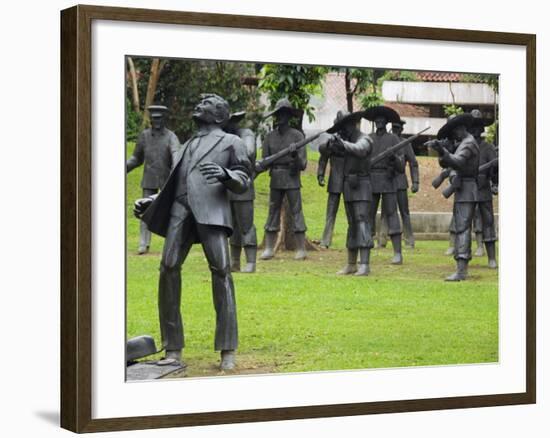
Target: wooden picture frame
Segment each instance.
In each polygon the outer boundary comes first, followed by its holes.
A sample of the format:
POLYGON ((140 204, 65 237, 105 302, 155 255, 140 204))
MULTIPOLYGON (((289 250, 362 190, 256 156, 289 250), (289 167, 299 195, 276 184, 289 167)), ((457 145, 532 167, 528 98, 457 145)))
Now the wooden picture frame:
POLYGON ((536 154, 535 150, 536 128, 536 66, 536 35, 525 34, 324 21, 266 17, 89 6, 76 6, 61 12, 61 293, 61 426, 75 432, 89 432, 280 420, 387 413, 536 403, 536 222, 536 154), (91 62, 92 24, 93 20, 103 20, 271 30, 433 40, 522 46, 526 48, 526 95, 527 115, 526 137, 527 153, 526 269, 526 391, 519 393, 325 405, 168 415, 92 419, 92 258, 91 254, 92 242, 92 162, 91 149, 92 117, 91 62))

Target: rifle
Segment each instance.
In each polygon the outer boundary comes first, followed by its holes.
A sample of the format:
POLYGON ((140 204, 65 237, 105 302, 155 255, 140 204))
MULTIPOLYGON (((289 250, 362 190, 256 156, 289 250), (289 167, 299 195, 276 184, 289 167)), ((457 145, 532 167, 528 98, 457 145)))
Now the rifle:
POLYGON ((420 131, 416 134, 388 148, 376 156, 371 159, 371 166, 372 166, 387 158, 392 155, 417 138, 423 133, 430 129, 430 127, 426 127, 426 128, 420 131))
MULTIPOLYGON (((442 191, 443 196, 447 199, 448 198, 460 188, 460 178, 458 177, 454 177, 452 183, 442 191)), ((492 167, 492 166, 498 162, 498 158, 494 158, 494 159, 484 164, 479 167, 478 172, 482 172, 492 167)))
MULTIPOLYGON (((287 147, 274 154, 256 161, 255 166, 256 173, 260 173, 266 170, 272 164, 277 160, 290 154, 290 147, 287 147)), ((318 133, 306 138, 295 144, 296 150, 301 148, 318 138, 322 134, 327 131, 322 131, 318 133)))

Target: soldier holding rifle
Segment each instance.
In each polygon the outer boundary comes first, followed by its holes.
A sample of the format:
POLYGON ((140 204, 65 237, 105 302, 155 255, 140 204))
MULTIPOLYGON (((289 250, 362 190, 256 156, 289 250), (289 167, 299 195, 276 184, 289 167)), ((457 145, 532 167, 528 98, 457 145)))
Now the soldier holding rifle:
POLYGON ((346 111, 339 111, 334 124, 327 132, 335 134, 327 145, 328 151, 342 157, 343 161, 343 189, 345 206, 348 223, 346 246, 348 250, 348 260, 346 265, 338 274, 354 274, 358 276, 367 276, 370 272, 370 250, 373 246, 369 216, 370 205, 372 201, 372 194, 370 178, 370 165, 369 161, 372 150, 371 140, 357 128, 357 124, 364 113, 360 112, 350 113, 346 111), (357 258, 359 254, 359 264, 357 267, 357 258))
MULTIPOLYGON (((256 228, 254 224, 254 205, 255 193, 253 181, 254 179, 254 174, 252 174, 250 184, 247 190, 241 194, 228 191, 228 196, 230 201, 233 223, 235 229, 230 239, 231 257, 231 271, 236 272, 251 273, 255 272, 256 267, 257 239, 256 228), (241 252, 244 247, 246 262, 246 266, 241 270, 240 260, 241 252)), ((243 110, 231 115, 228 122, 224 127, 224 131, 238 136, 243 142, 246 148, 247 154, 251 163, 256 162, 256 139, 253 131, 247 128, 240 128, 239 124, 246 114, 243 110)))
POLYGON ((280 227, 280 217, 283 200, 286 195, 291 213, 292 221, 291 225, 296 237, 297 249, 294 259, 301 260, 306 259, 305 240, 306 225, 302 209, 300 174, 307 166, 307 157, 305 147, 297 148, 296 144, 305 139, 304 135, 298 130, 291 127, 289 123, 292 117, 299 116, 301 111, 293 107, 288 99, 284 98, 279 100, 272 111, 267 114, 266 117, 274 116, 274 129, 267 134, 262 149, 262 157, 266 159, 288 148, 290 152, 273 161, 263 160, 256 170, 261 171, 269 169, 270 179, 270 199, 268 216, 265 226, 265 248, 260 258, 266 260, 273 258, 276 240, 280 227))
MULTIPOLYGON (((402 254, 401 239, 402 230, 397 211, 397 189, 395 179, 395 174, 404 172, 404 161, 401 154, 392 154, 376 164, 372 163, 371 172, 371 178, 373 198, 371 213, 371 222, 374 234, 375 230, 376 215, 380 199, 382 203, 381 211, 387 219, 388 225, 388 233, 391 238, 394 254, 391 264, 402 264, 403 260, 402 254)), ((398 113, 386 106, 377 106, 367 109, 364 113, 364 118, 374 122, 376 131, 369 135, 373 148, 372 156, 376 156, 385 150, 399 143, 399 138, 385 130, 388 122, 394 123, 401 121, 398 113)))
POLYGON ((454 257, 456 261, 457 268, 455 273, 446 278, 447 281, 459 281, 467 279, 467 270, 468 264, 471 259, 471 228, 476 205, 479 199, 477 180, 479 169, 479 148, 474 138, 468 131, 474 119, 470 113, 453 116, 438 132, 437 139, 426 143, 439 154, 439 163, 442 168, 450 168, 454 171, 450 174, 451 190, 454 194, 453 214, 455 221, 456 232, 454 257), (445 143, 440 140, 453 140, 454 138, 457 142, 456 148, 450 147, 451 150, 447 149, 452 143, 445 143))
POLYGON ((484 132, 485 126, 492 124, 492 120, 483 117, 479 110, 473 110, 471 113, 473 117, 473 122, 469 132, 472 134, 479 146, 480 154, 480 161, 479 163, 481 167, 488 163, 495 163, 486 169, 480 170, 477 178, 478 186, 479 202, 478 207, 481 220, 481 226, 482 238, 486 249, 488 260, 488 266, 493 269, 497 268, 496 255, 496 234, 494 221, 493 202, 493 192, 496 192, 496 188, 498 183, 498 171, 497 153, 494 146, 483 139, 480 135, 484 132))

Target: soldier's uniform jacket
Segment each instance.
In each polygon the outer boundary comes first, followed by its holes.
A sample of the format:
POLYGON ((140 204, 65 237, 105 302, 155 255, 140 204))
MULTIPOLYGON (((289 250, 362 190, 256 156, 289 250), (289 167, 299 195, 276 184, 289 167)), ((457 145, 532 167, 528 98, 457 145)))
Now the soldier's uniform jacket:
POLYGON ((460 181, 460 187, 455 191, 454 202, 479 202, 479 197, 477 179, 479 171, 479 164, 480 154, 479 147, 473 136, 469 135, 460 142, 454 153, 450 153, 444 148, 445 154, 438 159, 441 167, 449 167, 455 171, 451 178, 459 177, 460 181))
POLYGON ((157 132, 150 128, 145 130, 139 135, 133 155, 127 160, 127 171, 130 171, 144 163, 143 176, 141 182, 141 187, 145 189, 159 189, 163 187, 170 173, 173 161, 173 156, 180 150, 180 144, 176 135, 171 131, 165 128, 157 132))
MULTIPOLYGON (((493 166, 489 169, 484 170, 478 174, 478 186, 479 202, 492 201, 491 182, 498 183, 498 172, 496 166, 493 166)), ((479 167, 497 158, 497 153, 496 151, 495 146, 483 140, 479 144, 480 155, 479 162, 479 167)))
MULTIPOLYGON (((299 189, 301 186, 300 173, 306 168, 307 162, 306 146, 297 150, 297 156, 294 158, 288 155, 277 160, 270 166, 270 188, 275 189, 299 189)), ((262 149, 262 157, 265 158, 278 152, 283 149, 287 148, 290 144, 299 142, 304 139, 304 135, 299 131, 293 128, 289 128, 282 136, 277 128, 267 134, 262 149)))
MULTIPOLYGON (((409 186, 408 181, 406 174, 406 166, 408 162, 412 182, 419 182, 419 168, 413 148, 410 143, 406 145, 400 154, 403 157, 404 163, 403 173, 396 170, 396 175, 395 177, 397 190, 407 190, 409 186)), ((400 141, 405 140, 404 138, 399 138, 400 141)))
POLYGON ((142 219, 147 225, 149 230, 165 238, 170 219, 172 208, 178 194, 182 191, 180 178, 183 171, 186 176, 184 183, 185 187, 186 203, 196 222, 205 225, 212 225, 225 227, 230 235, 232 231, 232 219, 228 194, 228 190, 238 193, 243 193, 248 187, 250 174, 252 166, 247 156, 246 149, 242 141, 238 136, 226 133, 220 129, 216 129, 207 133, 195 135, 183 145, 176 157, 174 166, 166 183, 158 196, 143 214, 142 219), (222 182, 207 183, 205 178, 199 170, 199 165, 203 162, 213 162, 225 168, 230 179, 222 182), (189 150, 191 145, 197 148, 193 151, 189 150))
POLYGON ((327 187, 327 192, 338 194, 344 192, 344 153, 339 151, 334 151, 329 148, 330 137, 319 146, 320 157, 318 163, 318 169, 317 176, 324 176, 326 171, 327 164, 330 163, 330 172, 327 187))
MULTIPOLYGON (((397 172, 404 172, 403 157, 402 155, 397 154, 393 160, 389 157, 371 166, 371 181, 373 193, 395 193, 397 189, 395 176, 397 172)), ((372 143, 372 151, 371 158, 375 157, 390 147, 400 142, 400 139, 396 135, 386 132, 380 135, 375 132, 368 135, 372 143)))
MULTIPOLYGON (((248 158, 252 165, 256 162, 256 138, 252 130, 245 128, 239 128, 236 133, 241 140, 243 140, 247 153, 248 158)), ((255 199, 254 179, 255 175, 251 173, 250 178, 250 183, 247 189, 244 193, 240 194, 229 191, 228 194, 230 201, 251 201, 255 199)))
POLYGON ((370 159, 372 152, 372 145, 369 137, 357 129, 348 141, 344 141, 344 202, 365 201, 372 201, 372 192, 370 172, 370 159))

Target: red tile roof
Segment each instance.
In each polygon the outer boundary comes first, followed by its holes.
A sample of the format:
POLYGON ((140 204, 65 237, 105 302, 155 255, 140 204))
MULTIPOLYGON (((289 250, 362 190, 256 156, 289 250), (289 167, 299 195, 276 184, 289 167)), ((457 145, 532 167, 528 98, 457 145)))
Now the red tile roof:
POLYGON ((397 102, 387 102, 387 101, 383 104, 393 109, 402 117, 430 117, 429 109, 425 107, 416 105, 397 102))
POLYGON ((431 82, 459 82, 462 78, 463 74, 459 73, 439 72, 423 72, 421 71, 416 73, 420 81, 431 82))

